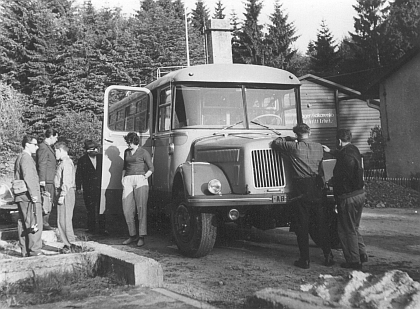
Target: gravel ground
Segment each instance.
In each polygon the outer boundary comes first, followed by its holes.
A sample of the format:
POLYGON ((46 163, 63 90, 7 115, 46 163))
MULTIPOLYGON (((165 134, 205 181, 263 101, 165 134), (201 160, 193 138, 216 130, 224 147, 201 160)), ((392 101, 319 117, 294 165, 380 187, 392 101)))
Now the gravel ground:
POLYGON ((398 185, 388 181, 378 180, 369 180, 371 181, 366 181, 365 186, 367 197, 366 206, 374 208, 381 208, 385 207, 390 208, 420 208, 420 192, 415 190, 398 185))

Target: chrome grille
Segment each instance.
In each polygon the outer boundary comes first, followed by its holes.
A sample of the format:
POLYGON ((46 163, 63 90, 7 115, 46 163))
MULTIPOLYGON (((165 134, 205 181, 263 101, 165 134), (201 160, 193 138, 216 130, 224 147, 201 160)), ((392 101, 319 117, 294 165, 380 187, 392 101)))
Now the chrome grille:
POLYGON ((281 158, 280 153, 274 151, 270 149, 266 149, 262 150, 252 150, 252 161, 254 181, 254 186, 257 188, 268 188, 275 187, 284 186, 285 182, 284 175, 283 163, 281 158))

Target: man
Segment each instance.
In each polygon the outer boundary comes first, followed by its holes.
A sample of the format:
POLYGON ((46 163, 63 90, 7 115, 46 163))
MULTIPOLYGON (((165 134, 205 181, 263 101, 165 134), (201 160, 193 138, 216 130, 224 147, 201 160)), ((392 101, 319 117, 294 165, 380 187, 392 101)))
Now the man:
POLYGON ((105 228, 105 214, 99 214, 100 206, 101 183, 102 169, 102 163, 103 157, 98 151, 98 147, 97 143, 91 140, 86 140, 84 146, 86 153, 78 161, 76 173, 76 188, 79 194, 83 192, 83 196, 87 212, 87 232, 107 235, 108 233, 105 228))
POLYGON ((35 154, 38 147, 36 138, 27 134, 22 141, 23 150, 16 160, 14 168, 14 180, 24 180, 26 185, 27 191, 19 194, 15 194, 15 201, 18 205, 19 212, 18 229, 19 246, 20 246, 22 256, 35 256, 42 255, 42 241, 41 237, 42 233, 42 224, 38 224, 38 220, 42 217, 42 207, 40 201, 41 195, 40 193, 39 180, 34 160, 31 155, 35 154))
POLYGON ((57 203, 57 223, 61 239, 63 241, 64 245, 62 252, 66 253, 70 252, 72 245, 76 238, 74 234, 72 221, 75 202, 75 171, 73 163, 68 154, 68 148, 65 142, 57 142, 55 146, 56 157, 59 162, 54 180, 54 184, 57 189, 58 198, 57 203))
POLYGON ((350 130, 346 129, 340 129, 337 133, 337 150, 331 151, 327 146, 323 146, 325 152, 331 152, 337 159, 333 172, 332 184, 335 198, 337 202, 338 214, 338 232, 346 262, 341 264, 341 267, 358 270, 362 270, 362 263, 367 262, 368 258, 365 245, 362 237, 359 232, 359 227, 365 199, 362 162, 360 153, 357 147, 351 144, 352 134, 350 130))
POLYGON ((295 266, 305 269, 310 268, 309 249, 309 228, 311 217, 315 217, 320 234, 320 238, 322 242, 321 246, 325 257, 324 266, 332 266, 334 263, 329 236, 328 227, 325 221, 325 210, 322 205, 323 171, 322 167, 323 151, 321 144, 309 141, 310 131, 310 127, 305 124, 297 124, 292 130, 296 134, 297 140, 292 137, 280 137, 273 141, 272 146, 274 150, 280 151, 282 155, 289 157, 294 171, 293 182, 293 187, 295 194, 295 208, 297 228, 296 234, 300 253, 300 259, 294 262, 295 266))
MULTIPOLYGON (((53 129, 47 129, 45 132, 45 138, 43 142, 39 144, 39 148, 36 153, 36 160, 38 173, 41 189, 46 191, 50 193, 51 200, 55 202, 55 191, 54 180, 56 169, 56 163, 55 150, 51 147, 57 142, 59 133, 53 129)), ((49 223, 49 219, 50 213, 43 215, 43 230, 50 230, 52 229, 49 223)))

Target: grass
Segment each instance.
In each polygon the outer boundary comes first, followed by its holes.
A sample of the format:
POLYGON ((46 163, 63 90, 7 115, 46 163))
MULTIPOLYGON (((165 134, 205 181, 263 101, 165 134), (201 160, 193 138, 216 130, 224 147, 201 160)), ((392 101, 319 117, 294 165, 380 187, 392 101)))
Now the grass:
POLYGON ((124 291, 130 288, 125 280, 123 279, 114 272, 98 275, 98 264, 86 254, 80 253, 80 263, 75 264, 72 271, 56 271, 43 276, 38 276, 33 272, 31 277, 12 283, 6 284, 0 287, 0 307, 7 304, 8 307, 15 307, 26 306, 57 302, 59 301, 80 300, 89 297, 100 295, 107 295, 118 290, 124 291))

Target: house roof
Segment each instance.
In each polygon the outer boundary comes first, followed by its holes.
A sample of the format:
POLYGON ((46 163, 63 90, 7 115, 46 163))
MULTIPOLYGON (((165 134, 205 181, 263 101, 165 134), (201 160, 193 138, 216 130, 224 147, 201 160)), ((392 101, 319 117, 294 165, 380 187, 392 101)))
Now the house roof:
POLYGON ((330 88, 334 88, 339 90, 343 93, 347 94, 348 95, 358 95, 362 94, 358 91, 344 86, 331 81, 314 75, 312 74, 307 74, 298 78, 300 81, 305 80, 313 82, 324 86, 330 88))
MULTIPOLYGON (((340 100, 344 100, 355 99, 365 100, 369 99, 364 96, 358 91, 342 85, 323 78, 317 76, 312 74, 307 74, 298 78, 301 81, 305 80, 330 88, 334 88, 347 95, 346 97, 340 98, 340 100)), ((375 108, 379 108, 380 104, 379 101, 373 100, 369 100, 368 104, 372 104, 375 108)))

